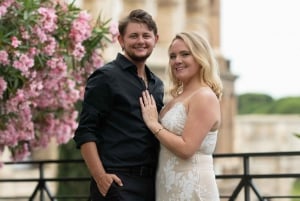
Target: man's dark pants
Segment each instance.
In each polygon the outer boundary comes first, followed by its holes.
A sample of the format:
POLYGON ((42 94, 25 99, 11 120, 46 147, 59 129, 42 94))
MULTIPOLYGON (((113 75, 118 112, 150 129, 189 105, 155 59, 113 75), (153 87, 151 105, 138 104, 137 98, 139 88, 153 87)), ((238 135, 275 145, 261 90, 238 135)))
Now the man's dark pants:
POLYGON ((144 168, 133 169, 113 168, 109 168, 105 171, 115 174, 123 181, 123 186, 119 186, 115 183, 112 184, 106 196, 104 198, 98 190, 96 182, 92 180, 90 185, 91 201, 155 201, 155 173, 152 169, 144 168))

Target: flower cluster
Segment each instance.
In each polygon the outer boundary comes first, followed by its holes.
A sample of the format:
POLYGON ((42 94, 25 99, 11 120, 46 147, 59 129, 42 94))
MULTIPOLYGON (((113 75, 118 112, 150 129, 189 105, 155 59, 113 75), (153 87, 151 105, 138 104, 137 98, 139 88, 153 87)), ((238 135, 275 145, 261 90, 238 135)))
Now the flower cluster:
POLYGON ((76 104, 82 99, 86 78, 90 73, 103 64, 101 52, 106 45, 115 41, 117 34, 116 24, 109 25, 109 20, 103 22, 99 17, 94 24, 91 17, 87 12, 76 7, 73 3, 69 4, 59 0, 1 0, 0 5, 0 156, 6 146, 11 152, 14 160, 21 160, 30 154, 33 149, 40 147, 46 147, 52 138, 55 138, 58 144, 69 142, 77 125, 76 121, 77 115, 76 104))

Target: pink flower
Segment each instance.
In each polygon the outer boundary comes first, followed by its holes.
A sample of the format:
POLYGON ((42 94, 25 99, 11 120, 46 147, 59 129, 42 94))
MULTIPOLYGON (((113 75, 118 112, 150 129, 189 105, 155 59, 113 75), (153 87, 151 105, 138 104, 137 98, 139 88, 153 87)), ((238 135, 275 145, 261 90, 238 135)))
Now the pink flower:
POLYGON ((49 56, 52 56, 55 52, 57 47, 57 43, 55 39, 56 38, 50 37, 48 37, 48 41, 47 39, 44 49, 43 47, 43 53, 44 53, 49 56))
POLYGON ((0 17, 4 16, 6 14, 7 10, 7 8, 5 7, 0 5, 0 17))
POLYGON ((42 16, 41 17, 40 21, 42 25, 42 29, 46 32, 53 32, 57 27, 56 20, 57 22, 57 17, 56 12, 54 8, 48 8, 42 7, 38 9, 38 13, 42 16))
POLYGON ((54 57, 56 58, 51 58, 51 59, 47 61, 47 65, 52 69, 49 71, 49 75, 55 78, 55 77, 57 78, 61 76, 66 76, 67 74, 67 65, 64 60, 63 57, 56 57, 58 58, 54 57))
POLYGON ((11 38, 11 45, 15 48, 17 48, 21 43, 22 42, 18 40, 17 37, 13 36, 11 38))
POLYGON ((72 54, 77 61, 80 61, 84 55, 85 53, 85 49, 83 45, 79 43, 77 44, 76 44, 74 49, 72 53, 72 54))
POLYGON ((67 12, 68 10, 68 6, 66 2, 61 0, 55 0, 55 2, 54 3, 59 5, 61 7, 62 11, 67 12))
POLYGON ((69 36, 74 42, 75 43, 80 43, 87 39, 87 38, 91 36, 91 27, 89 23, 90 17, 86 12, 80 12, 78 18, 73 21, 72 26, 69 36))
POLYGON ((11 4, 15 2, 15 0, 5 0, 1 2, 0 3, 0 18, 6 14, 7 12, 7 8, 11 6, 11 4))
POLYGON ((4 50, 0 50, 0 64, 7 65, 9 64, 8 53, 4 50))
POLYGON ((109 32, 111 33, 112 38, 112 42, 118 41, 117 40, 117 38, 119 34, 118 28, 118 24, 116 23, 112 23, 109 28, 109 32))
MULTIPOLYGON (((91 58, 92 63, 92 67, 93 66, 97 68, 100 67, 104 65, 104 62, 100 54, 95 51, 94 51, 91 58)), ((93 70, 95 70, 94 68, 93 70)))
POLYGON ((77 120, 78 113, 75 109, 75 104, 83 98, 84 84, 88 76, 97 68, 103 65, 103 59, 101 52, 104 43, 110 34, 117 36, 117 25, 112 25, 108 30, 107 24, 95 24, 96 28, 91 26, 91 16, 85 11, 77 8, 72 4, 68 4, 61 0, 32 0, 28 8, 24 6, 24 0, 0 0, 0 17, 4 24, 12 23, 19 26, 3 26, 1 31, 6 34, 0 37, 5 41, 10 41, 10 44, 1 43, 0 56, 0 99, 1 104, 0 115, 0 156, 4 148, 8 148, 11 152, 14 160, 21 160, 28 156, 35 148, 47 147, 51 139, 55 138, 58 144, 69 142, 77 126, 77 120), (25 11, 29 20, 24 22, 25 11), (7 114, 14 114, 12 118, 7 114), (93 41, 98 42, 93 45, 93 41))
POLYGON ((34 26, 32 30, 32 32, 35 36, 36 34, 41 43, 43 43, 47 40, 47 36, 45 32, 38 26, 34 26))
POLYGON ((35 59, 31 58, 25 54, 21 54, 17 59, 13 61, 13 65, 15 68, 20 70, 24 75, 28 74, 29 67, 30 68, 34 66, 34 60, 35 59))
POLYGON ((4 91, 7 89, 7 84, 3 77, 0 77, 0 99, 2 99, 4 91))
POLYGON ((28 55, 29 57, 34 58, 34 55, 35 57, 38 53, 38 51, 36 47, 30 47, 28 51, 28 55))

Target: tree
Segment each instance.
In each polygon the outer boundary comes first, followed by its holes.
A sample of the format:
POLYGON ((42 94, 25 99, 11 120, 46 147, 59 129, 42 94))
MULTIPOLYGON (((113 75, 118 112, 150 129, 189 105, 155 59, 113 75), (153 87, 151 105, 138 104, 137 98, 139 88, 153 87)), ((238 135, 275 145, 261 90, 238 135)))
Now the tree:
POLYGON ((282 114, 300 114, 300 97, 284 97, 286 98, 282 98, 276 101, 269 107, 269 111, 273 113, 282 114))
POLYGON ((238 96, 238 114, 299 114, 300 112, 300 97, 287 97, 276 100, 274 100, 271 96, 264 94, 251 93, 247 93, 238 96))
POLYGON ((255 93, 247 93, 238 96, 238 113, 240 114, 259 113, 266 113, 268 109, 268 108, 274 101, 272 97, 268 95, 255 93))

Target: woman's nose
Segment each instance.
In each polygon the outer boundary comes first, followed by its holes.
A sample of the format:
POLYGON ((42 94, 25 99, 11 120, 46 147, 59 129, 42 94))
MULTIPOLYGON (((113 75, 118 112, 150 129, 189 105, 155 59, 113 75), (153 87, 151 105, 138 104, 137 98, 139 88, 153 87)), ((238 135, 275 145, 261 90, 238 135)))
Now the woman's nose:
POLYGON ((182 60, 180 56, 176 56, 175 61, 175 63, 182 63, 182 60))

